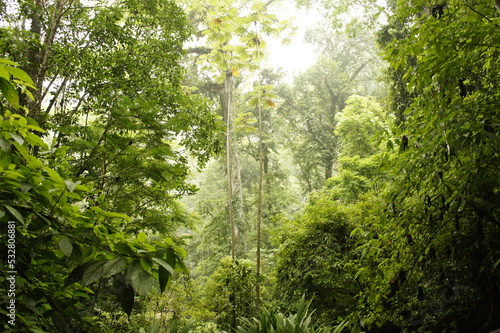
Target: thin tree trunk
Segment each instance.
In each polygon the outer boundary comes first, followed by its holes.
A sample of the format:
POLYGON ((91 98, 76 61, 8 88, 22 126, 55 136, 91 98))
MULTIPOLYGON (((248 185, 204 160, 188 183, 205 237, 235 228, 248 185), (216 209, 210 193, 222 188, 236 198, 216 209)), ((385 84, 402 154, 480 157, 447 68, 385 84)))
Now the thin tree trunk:
POLYGON ((259 163, 258 196, 257 228, 256 261, 256 276, 257 280, 256 285, 256 299, 257 311, 261 310, 260 309, 260 286, 261 264, 261 235, 262 213, 262 201, 263 183, 264 161, 264 154, 263 131, 262 113, 261 92, 261 74, 259 70, 258 77, 258 113, 259 135, 259 163))
MULTIPOLYGON (((43 91, 43 86, 55 37, 60 25, 60 21, 66 10, 64 7, 64 1, 58 0, 54 3, 53 13, 50 18, 48 28, 46 32, 42 47, 39 47, 35 42, 33 47, 28 51, 28 56, 29 62, 26 71, 35 82, 36 91, 34 91, 35 101, 27 101, 27 104, 33 118, 43 127, 43 118, 41 115, 41 110, 43 91)), ((46 9, 42 0, 37 0, 30 17, 31 21, 31 31, 34 36, 42 36, 42 20, 43 14, 46 9)), ((70 6, 72 0, 66 4, 70 6)))
MULTIPOLYGON (((238 219, 235 220, 239 222, 239 226, 245 226, 244 197, 243 188, 241 161, 239 155, 236 150, 233 150, 235 174, 235 185, 238 196, 239 203, 238 206, 238 219)), ((247 247, 248 249, 247 241, 247 237, 243 235, 243 236, 239 239, 243 241, 243 252, 247 254, 247 247)), ((235 228, 236 237, 238 237, 239 231, 238 227, 238 223, 236 223, 235 228)))
POLYGON ((235 251, 236 233, 234 217, 233 198, 233 188, 232 165, 232 96, 233 84, 234 80, 229 71, 225 81, 225 94, 227 97, 227 102, 226 106, 227 110, 223 110, 223 113, 227 114, 226 121, 226 156, 227 178, 228 212, 231 236, 231 256, 234 261, 235 257, 235 251))
POLYGON ((333 173, 333 161, 332 159, 328 159, 325 164, 325 180, 326 180, 332 177, 333 173))

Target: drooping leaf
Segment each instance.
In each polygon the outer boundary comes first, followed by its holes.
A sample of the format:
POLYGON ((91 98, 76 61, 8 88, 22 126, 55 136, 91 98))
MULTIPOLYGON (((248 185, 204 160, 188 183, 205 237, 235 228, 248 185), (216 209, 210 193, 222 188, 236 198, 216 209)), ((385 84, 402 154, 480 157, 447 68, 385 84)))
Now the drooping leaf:
POLYGON ((9 133, 9 134, 19 145, 23 145, 25 141, 24 140, 22 137, 14 133, 9 133))
POLYGON ((58 172, 53 169, 48 167, 44 167, 44 170, 48 173, 51 180, 58 184, 66 186, 66 184, 64 180, 59 174, 58 172))
POLYGON ((70 257, 73 251, 73 245, 69 239, 65 237, 63 237, 59 240, 58 244, 60 248, 63 252, 66 257, 70 257))
POLYGON ((9 205, 5 205, 5 207, 17 220, 23 224, 25 223, 23 216, 20 214, 18 210, 9 205))
POLYGON ((4 152, 8 152, 9 151, 11 146, 8 142, 3 139, 0 139, 0 147, 4 152))
POLYGON ((95 262, 88 267, 85 271, 82 277, 81 281, 83 285, 87 286, 98 280, 103 277, 105 273, 103 269, 103 266, 109 261, 105 260, 100 260, 96 262, 95 262))
POLYGON ((162 259, 153 257, 152 260, 156 262, 162 267, 166 269, 169 273, 173 275, 174 274, 174 270, 173 267, 162 259))
POLYGON ((125 313, 126 313, 129 317, 133 309, 134 303, 134 298, 135 294, 134 289, 131 285, 127 283, 126 279, 123 274, 116 274, 113 279, 113 294, 116 295, 117 299, 125 313))
POLYGON ((140 262, 141 261, 135 260, 127 269, 127 279, 135 290, 142 295, 147 295, 152 287, 153 283, 151 275, 145 271, 140 262))
POLYGON ((5 98, 14 108, 18 109, 20 105, 19 102, 19 97, 17 92, 11 83, 3 78, 4 77, 0 77, 0 90, 5 98))
POLYGON ((122 271, 125 267, 126 263, 126 259, 121 257, 116 257, 106 262, 102 267, 103 274, 102 277, 104 278, 108 278, 122 271))
POLYGON ((15 62, 8 59, 0 58, 0 63, 12 66, 20 66, 20 64, 15 62))
POLYGON ((0 65, 0 77, 4 78, 5 80, 10 81, 10 76, 9 72, 4 68, 6 67, 2 65, 1 67, 0 65))
POLYGON ((70 272, 66 279, 65 280, 65 286, 69 286, 77 282, 81 282, 84 274, 89 266, 93 264, 95 262, 88 262, 86 263, 78 266, 70 272))
POLYGON ((168 285, 172 276, 170 272, 162 266, 159 266, 158 271, 159 287, 160 285, 160 292, 163 293, 168 285))
POLYGON ((31 85, 34 85, 34 83, 30 76, 27 73, 20 69, 15 67, 8 67, 6 68, 8 72, 19 79, 31 85))

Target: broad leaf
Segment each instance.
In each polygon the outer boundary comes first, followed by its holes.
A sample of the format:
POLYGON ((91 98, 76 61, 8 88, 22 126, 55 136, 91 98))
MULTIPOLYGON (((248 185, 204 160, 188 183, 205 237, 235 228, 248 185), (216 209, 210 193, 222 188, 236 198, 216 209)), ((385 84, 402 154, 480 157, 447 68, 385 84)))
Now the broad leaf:
POLYGON ((106 260, 101 260, 94 263, 87 268, 84 273, 82 277, 82 281, 81 281, 83 285, 87 286, 98 280, 104 276, 104 272, 103 267, 107 262, 106 260))
POLYGON ((151 275, 145 271, 139 261, 134 261, 132 265, 131 264, 127 270, 127 279, 138 293, 142 295, 147 295, 152 287, 153 283, 151 275))
POLYGON ((71 242, 68 238, 64 237, 63 237, 59 240, 58 244, 60 248, 63 252, 66 257, 70 257, 73 251, 73 246, 71 242))
POLYGON ((17 220, 23 224, 25 223, 23 216, 20 214, 18 210, 14 208, 9 205, 5 205, 5 207, 17 220))
POLYGON ((102 277, 104 278, 108 278, 122 271, 125 267, 126 263, 126 259, 125 259, 121 257, 116 257, 105 263, 102 267, 103 274, 102 277))
POLYGON ((7 101, 15 108, 19 108, 19 97, 17 92, 11 83, 3 78, 4 77, 0 77, 0 90, 7 101))
POLYGON ((122 307, 122 308, 129 317, 133 309, 134 303, 134 298, 135 294, 134 289, 131 285, 128 284, 123 274, 116 274, 113 279, 113 286, 112 293, 117 297, 118 301, 122 307))
POLYGON ((166 269, 170 274, 174 274, 174 270, 173 267, 162 259, 158 258, 152 258, 152 260, 156 262, 162 267, 166 269))

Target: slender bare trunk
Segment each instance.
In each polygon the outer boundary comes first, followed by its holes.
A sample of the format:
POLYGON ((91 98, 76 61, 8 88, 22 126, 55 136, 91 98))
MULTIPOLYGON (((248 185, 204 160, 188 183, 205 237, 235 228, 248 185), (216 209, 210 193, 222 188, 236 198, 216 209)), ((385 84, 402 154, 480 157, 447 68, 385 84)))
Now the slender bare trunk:
POLYGON ((259 70, 258 77, 258 114, 259 136, 259 163, 258 196, 257 228, 256 261, 256 275, 257 279, 256 286, 256 297, 257 311, 261 310, 260 309, 260 286, 261 264, 261 235, 262 213, 262 196, 263 188, 264 158, 263 128, 262 117, 261 88, 261 74, 259 70))
POLYGON ((332 177, 333 173, 333 159, 327 159, 325 163, 325 180, 326 180, 332 177))
POLYGON ((232 100, 232 96, 234 80, 229 71, 225 83, 225 94, 227 97, 227 102, 226 106, 227 110, 222 111, 227 114, 226 121, 226 156, 227 178, 228 212, 231 236, 231 256, 234 261, 235 257, 236 229, 234 218, 233 197, 233 187, 232 164, 232 107, 233 109, 232 100))
MULTIPOLYGON (((234 161, 233 164, 235 171, 235 189, 238 194, 238 211, 237 213, 238 217, 236 220, 241 226, 245 226, 244 198, 241 161, 239 155, 236 150, 233 150, 234 161)), ((240 238, 240 241, 243 241, 243 252, 247 254, 248 246, 247 241, 247 237, 244 236, 240 238)), ((238 237, 239 230, 238 229, 238 224, 236 224, 235 228, 236 233, 236 237, 238 237)))

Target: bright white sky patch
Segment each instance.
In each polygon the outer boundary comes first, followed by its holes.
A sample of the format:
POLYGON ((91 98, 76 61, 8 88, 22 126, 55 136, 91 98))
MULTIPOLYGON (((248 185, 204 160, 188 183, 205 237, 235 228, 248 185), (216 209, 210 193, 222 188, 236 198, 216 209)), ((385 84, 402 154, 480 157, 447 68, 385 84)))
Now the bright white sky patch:
POLYGON ((292 42, 287 45, 283 45, 278 41, 272 42, 268 42, 269 51, 268 66, 274 68, 282 67, 288 72, 287 81, 293 79, 293 76, 305 70, 313 65, 317 59, 317 55, 312 44, 305 43, 304 38, 305 32, 319 21, 320 15, 314 10, 307 11, 303 9, 297 9, 292 5, 278 14, 279 19, 288 19, 294 17, 291 21, 297 28, 297 32, 292 38, 292 42))

